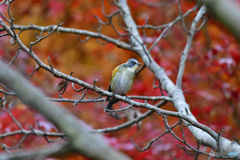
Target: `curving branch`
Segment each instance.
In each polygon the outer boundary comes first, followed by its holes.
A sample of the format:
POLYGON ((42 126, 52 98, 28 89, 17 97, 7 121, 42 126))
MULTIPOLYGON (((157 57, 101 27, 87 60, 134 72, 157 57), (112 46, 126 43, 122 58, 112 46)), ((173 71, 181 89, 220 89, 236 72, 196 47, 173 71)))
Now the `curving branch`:
POLYGON ((21 51, 19 48, 16 54, 12 60, 11 60, 7 66, 8 67, 12 64, 17 57, 21 51))
POLYGON ((175 19, 175 20, 167 24, 159 26, 159 27, 150 26, 146 26, 146 28, 149 27, 147 28, 157 29, 164 28, 164 29, 159 36, 152 45, 149 49, 149 52, 151 52, 151 51, 157 44, 161 39, 166 37, 168 33, 170 33, 171 28, 172 28, 175 23, 182 19, 183 25, 186 31, 188 32, 188 30, 187 30, 185 25, 184 18, 185 17, 191 13, 192 12, 197 11, 195 10, 199 7, 198 6, 197 4, 193 9, 188 10, 183 16, 183 14, 180 9, 180 5, 179 8, 180 15, 175 19))
MULTIPOLYGON (((119 40, 115 39, 112 38, 105 35, 94 32, 89 31, 85 30, 76 29, 63 27, 58 27, 57 32, 70 33, 79 35, 77 34, 79 34, 92 37, 94 38, 98 38, 108 42, 114 44, 120 48, 131 50, 132 50, 131 45, 128 44, 119 40)), ((26 26, 20 25, 13 25, 13 28, 16 29, 24 31, 27 30, 37 30, 45 32, 49 32, 53 30, 53 29, 57 27, 57 25, 44 26, 34 25, 33 24, 31 25, 26 26)), ((0 29, 0 31, 3 31, 5 29, 0 29)))
POLYGON ((139 28, 152 29, 159 30, 157 29, 162 29, 164 28, 173 26, 174 24, 181 20, 181 18, 183 18, 187 17, 190 13, 195 12, 198 7, 198 5, 196 5, 196 6, 191 9, 190 9, 184 14, 182 16, 178 15, 172 22, 158 26, 148 25, 148 24, 140 26, 136 26, 139 28))
MULTIPOLYGON (((140 116, 132 120, 118 126, 113 127, 109 128, 101 129, 93 130, 90 132, 98 133, 102 133, 113 132, 123 129, 132 125, 139 122, 149 116, 153 114, 155 112, 151 110, 150 110, 140 116)), ((164 100, 160 102, 156 105, 154 106, 159 107, 160 107, 164 106, 167 102, 168 101, 164 101, 164 100)))
POLYGON ((43 31, 42 30, 40 36, 37 36, 38 39, 34 42, 31 42, 29 48, 31 53, 32 47, 32 46, 38 43, 44 39, 48 37, 61 26, 65 23, 58 23, 58 25, 51 30, 46 36, 42 37, 41 36, 43 31))
POLYGON ((175 4, 175 1, 173 0, 168 1, 170 2, 159 2, 157 3, 148 1, 147 3, 145 0, 137 0, 138 2, 144 4, 148 6, 155 7, 169 7, 175 4))
POLYGON ((11 136, 19 134, 30 135, 44 136, 53 137, 65 137, 65 135, 66 134, 62 133, 46 132, 41 130, 36 129, 30 130, 21 129, 23 130, 17 130, 15 131, 2 134, 0 134, 0 138, 4 138, 8 136, 11 136))
MULTIPOLYGON (((143 152, 149 149, 153 143, 159 139, 166 134, 167 134, 171 131, 168 129, 167 130, 157 137, 151 140, 150 141, 146 147, 142 149, 141 149, 134 143, 132 139, 131 140, 134 145, 138 150, 143 152)), ((180 124, 179 122, 174 125, 169 128, 172 129, 176 127, 176 126, 180 124)))

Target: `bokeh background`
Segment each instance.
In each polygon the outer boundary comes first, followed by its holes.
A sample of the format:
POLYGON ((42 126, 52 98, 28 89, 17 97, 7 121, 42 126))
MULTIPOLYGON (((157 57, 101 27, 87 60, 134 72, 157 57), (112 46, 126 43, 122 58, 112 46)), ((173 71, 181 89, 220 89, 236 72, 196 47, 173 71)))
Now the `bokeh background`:
MULTIPOLYGON (((218 23, 214 17, 207 15, 211 18, 200 31, 196 32, 186 65, 183 80, 183 88, 186 101, 190 106, 191 111, 198 121, 217 132, 222 132, 222 136, 232 140, 234 136, 240 139, 240 106, 239 102, 240 98, 240 49, 239 44, 223 24, 218 23)), ((73 76, 92 84, 94 79, 98 79, 97 86, 107 90, 112 70, 118 65, 126 61, 130 58, 135 58, 142 62, 141 58, 132 52, 121 49, 112 44, 101 45, 91 38, 87 43, 80 43, 76 34, 56 32, 36 45, 32 49, 41 60, 46 63, 49 55, 53 67, 66 74, 73 72, 73 76)), ((43 26, 56 25, 60 22, 64 22, 63 27, 73 28, 98 32, 99 23, 93 15, 97 16, 103 20, 108 21, 102 14, 101 0, 29 0, 21 1, 17 0, 11 4, 10 13, 15 20, 13 24, 22 25, 28 25, 32 24, 43 26)), ((194 159, 184 151, 185 145, 180 143, 171 135, 166 135, 156 142, 145 152, 138 151, 131 142, 130 137, 141 148, 147 146, 148 142, 166 130, 161 116, 154 114, 142 121, 139 131, 135 126, 112 133, 107 133, 103 135, 110 145, 137 160, 150 159, 194 159)), ((176 80, 181 54, 185 46, 188 35, 180 21, 173 26, 169 35, 158 43, 154 48, 151 53, 157 63, 164 68, 167 74, 174 83, 176 80)), ((120 120, 116 120, 104 113, 103 108, 103 102, 99 103, 81 103, 75 106, 71 103, 61 103, 79 118, 79 123, 84 123, 88 129, 97 129, 116 126, 128 121, 124 117, 120 120)), ((135 0, 128 1, 133 18, 138 25, 143 25, 148 18, 151 25, 161 25, 171 22, 179 15, 177 2, 160 1, 169 5, 161 7, 154 7, 146 5, 135 0)), ((12 113, 27 130, 30 125, 37 129, 37 119, 43 129, 49 132, 58 132, 57 128, 50 122, 29 107, 19 102, 12 104, 12 113)), ((146 67, 136 78, 132 88, 127 95, 160 96, 161 90, 152 88, 154 76, 146 67)), ((41 69, 31 77, 31 83, 42 90, 48 97, 59 98, 59 93, 56 88, 61 79, 56 78, 48 72, 41 69)), ((35 63, 26 53, 21 52, 11 67, 18 70, 27 77, 36 67, 35 63)), ((0 59, 9 62, 17 52, 18 45, 9 44, 10 37, 0 37, 0 59)), ((18 130, 17 126, 8 114, 0 110, 0 134, 18 130)), ((20 147, 25 149, 47 145, 47 143, 43 137, 29 136, 20 147)), ((20 38, 27 47, 31 42, 36 41, 36 33, 40 35, 39 31, 28 30, 21 33, 20 38)), ((128 42, 128 37, 121 37, 109 26, 102 26, 101 33, 113 38, 128 42)), ((152 44, 162 30, 146 29, 146 43, 152 44)), ((12 147, 18 143, 22 135, 3 138, 0 142, 12 147)), ((63 97, 67 98, 78 99, 82 96, 81 92, 77 93, 69 85, 63 97)), ((181 0, 181 8, 184 13, 196 5, 196 1, 181 0)), ((120 33, 126 33, 119 23, 124 25, 121 15, 113 17, 113 23, 120 33)), ((196 141, 188 130, 184 129, 187 141, 191 146, 197 147, 196 141)), ((114 12, 117 8, 104 1, 106 15, 114 12)), ((81 160, 86 158, 73 154, 61 158, 55 157, 57 159, 81 160)), ((192 13, 184 19, 188 30, 196 14, 192 13)), ((169 103, 162 108, 175 112, 173 105, 169 103)), ((7 6, 1 4, 0 11, 7 16, 7 6)), ((175 124, 179 119, 168 117, 169 124, 175 124)), ((176 134, 181 137, 181 128, 175 128, 176 134)), ((115 105, 116 109, 127 105, 121 102, 121 106, 115 105)), ((97 97, 97 94, 90 92, 90 97, 97 97)), ((139 109, 142 114, 147 109, 139 109)), ((79 35, 82 40, 87 37, 79 35)), ((201 155, 200 159, 208 158, 201 155)), ((144 31, 139 29, 142 36, 144 31)), ((208 152, 212 150, 207 147, 208 152)))

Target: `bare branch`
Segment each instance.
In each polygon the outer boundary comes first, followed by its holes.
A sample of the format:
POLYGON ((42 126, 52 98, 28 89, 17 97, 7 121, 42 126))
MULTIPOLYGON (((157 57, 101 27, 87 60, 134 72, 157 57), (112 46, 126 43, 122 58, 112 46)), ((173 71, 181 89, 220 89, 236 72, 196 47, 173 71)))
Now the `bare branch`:
POLYGON ((29 46, 30 51, 29 52, 33 51, 32 50, 32 46, 37 43, 38 43, 49 36, 55 31, 59 28, 59 26, 63 25, 64 23, 65 22, 61 23, 58 23, 57 27, 56 27, 50 32, 45 36, 44 37, 40 37, 36 40, 38 41, 32 42, 30 44, 30 48, 29 46))
POLYGON ((72 82, 72 88, 77 92, 79 92, 86 89, 85 87, 84 87, 80 89, 76 89, 74 86, 74 82, 72 82))
POLYGON ((142 67, 141 65, 141 68, 138 69, 135 74, 137 75, 138 74, 143 70, 146 66, 144 63, 142 67))
MULTIPOLYGON (((156 29, 154 30, 162 29, 167 27, 172 26, 180 20, 181 20, 181 16, 178 16, 177 15, 176 19, 169 23, 158 26, 148 25, 138 26, 138 28, 142 28, 144 27, 146 29, 156 29)), ((194 8, 190 9, 184 14, 182 16, 184 18, 190 14, 192 12, 197 11, 195 10, 199 7, 198 6, 197 4, 194 8)))
MULTIPOLYGON (((119 40, 114 39, 105 35, 89 31, 77 29, 63 27, 59 27, 57 31, 59 32, 70 33, 80 35, 90 36, 95 38, 99 38, 104 40, 110 43, 112 43, 121 48, 125 49, 132 50, 132 47, 128 44, 119 40)), ((14 30, 15 29, 19 29, 24 31, 25 30, 37 30, 45 32, 48 32, 52 30, 52 29, 57 27, 57 25, 44 26, 32 25, 27 26, 17 25, 13 25, 14 30)), ((1 32, 1 28, 0 30, 1 32)))
MULTIPOLYGON (((11 20, 8 19, 1 11, 0 14, 9 24, 11 23, 11 20)), ((1 4, 0 5, 2 5, 2 2, 4 2, 4 0, 1 2, 1 4)), ((6 1, 6 0, 5 1, 6 1)))
MULTIPOLYGON (((166 134, 167 134, 171 131, 167 130, 166 131, 157 137, 149 141, 148 145, 146 146, 148 147, 146 147, 142 149, 141 149, 134 143, 132 139, 130 139, 134 145, 138 150, 143 152, 149 149, 153 143, 159 139, 166 134)), ((176 126, 180 124, 179 122, 174 125, 169 128, 172 129, 176 127, 176 126)))
POLYGON ((130 105, 126 107, 121 109, 114 110, 110 110, 106 108, 104 110, 108 112, 117 112, 126 110, 134 106, 132 105, 130 105))
POLYGON ((87 88, 85 92, 83 91, 82 90, 83 94, 82 97, 77 101, 73 103, 74 106, 78 105, 85 97, 86 94, 88 90, 87 88))
POLYGON ((170 2, 162 2, 156 3, 148 1, 150 2, 147 2, 143 0, 137 0, 138 2, 152 7, 169 7, 175 4, 175 1, 173 0, 168 1, 170 2))
POLYGON ((185 21, 183 16, 183 12, 181 11, 181 7, 180 0, 178 0, 178 3, 179 15, 181 17, 183 26, 185 30, 188 34, 192 34, 190 32, 186 27, 185 21))
MULTIPOLYGON (((157 97, 147 96, 128 96, 128 98, 132 99, 149 100, 156 101, 160 100, 164 100, 168 102, 173 100, 169 97, 161 96, 157 97)), ((106 99, 104 98, 100 98, 102 97, 101 93, 98 97, 94 98, 89 97, 88 93, 87 91, 87 95, 89 99, 84 99, 79 102, 80 103, 85 103, 98 102, 102 102, 106 99)), ((51 98, 47 98, 48 100, 58 102, 63 102, 78 103, 76 102, 80 100, 72 99, 62 98, 61 96, 61 99, 51 98)), ((84 89, 79 89, 82 91, 84 89)), ((11 94, 15 95, 15 93, 13 93, 11 94)), ((83 88, 85 89, 87 88, 83 88)))
POLYGON ((12 18, 12 17, 10 13, 10 7, 12 2, 16 0, 8 0, 8 4, 9 2, 8 7, 8 14, 10 18, 11 29, 13 33, 13 36, 15 39, 16 35, 16 34, 13 27, 13 21, 16 19, 12 18))
MULTIPOLYGON (((54 69, 50 61, 50 57, 48 55, 48 62, 51 68, 51 71, 54 71, 54 69)), ((30 53, 31 53, 31 52, 30 51, 30 53)))
POLYGON ((93 102, 97 102, 94 100, 96 100, 102 97, 104 95, 100 94, 98 97, 92 98, 90 97, 87 91, 87 97, 91 100, 93 100, 93 102))
POLYGON ((29 74, 28 79, 29 82, 31 77, 33 75, 35 71, 37 71, 42 67, 38 66, 37 62, 36 64, 36 68, 31 72, 33 73, 29 74))
POLYGON ((0 35, 0 37, 8 36, 10 34, 7 33, 5 34, 0 35))
POLYGON ((1 89, 0 88, 0 92, 5 94, 8 95, 17 95, 15 93, 7 91, 5 91, 1 89))
POLYGON ((0 134, 0 138, 4 138, 8 136, 12 136, 20 134, 29 135, 43 136, 54 137, 65 137, 65 134, 63 133, 46 132, 45 131, 37 130, 38 129, 29 130, 21 129, 23 130, 18 130, 2 134, 0 134))
POLYGON ((47 98, 48 100, 56 102, 63 102, 78 103, 87 103, 98 102, 102 102, 106 99, 105 98, 101 98, 101 99, 97 97, 98 98, 94 98, 93 100, 93 98, 82 100, 79 102, 79 100, 71 99, 63 98, 59 99, 55 98, 47 98))
MULTIPOLYGON (((151 115, 151 114, 155 112, 152 111, 150 110, 140 116, 132 120, 118 126, 109 128, 94 130, 93 130, 89 132, 98 133, 102 133, 113 132, 123 129, 132 125, 139 122, 140 121, 151 115)), ((160 107, 164 106, 167 102, 168 101, 163 101, 159 102, 156 106, 155 104, 156 107, 160 107)))
POLYGON ((13 120, 22 131, 23 129, 22 125, 16 120, 16 119, 12 114, 9 109, 8 111, 6 108, 2 108, 4 111, 8 113, 13 120))
POLYGON ((85 43, 92 37, 90 36, 86 37, 86 39, 84 41, 82 40, 81 39, 79 35, 78 34, 78 38, 79 42, 84 43, 85 43))
POLYGON ((171 29, 172 26, 169 26, 165 28, 159 36, 154 42, 150 48, 149 47, 149 52, 153 51, 152 50, 162 38, 162 36, 163 38, 165 34, 166 34, 169 29, 171 29))
POLYGON ((176 85, 178 88, 182 88, 182 77, 184 72, 186 60, 191 46, 192 44, 193 37, 195 33, 197 25, 200 20, 206 12, 207 10, 206 11, 206 7, 204 4, 199 11, 197 15, 193 21, 191 27, 190 33, 188 37, 187 42, 181 57, 180 65, 178 73, 176 85))
POLYGON ((14 57, 9 63, 6 67, 9 67, 17 57, 21 51, 19 47, 17 54, 14 56, 14 57))
POLYGON ((108 42, 101 42, 97 39, 99 38, 95 38, 98 43, 102 45, 106 45, 108 42))

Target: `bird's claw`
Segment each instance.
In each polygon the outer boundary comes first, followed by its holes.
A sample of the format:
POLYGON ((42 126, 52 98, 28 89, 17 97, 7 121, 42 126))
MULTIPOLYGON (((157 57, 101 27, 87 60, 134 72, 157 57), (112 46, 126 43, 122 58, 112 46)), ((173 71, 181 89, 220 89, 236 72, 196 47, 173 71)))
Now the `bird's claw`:
POLYGON ((130 99, 125 93, 124 95, 126 100, 130 100, 130 99))
POLYGON ((112 97, 115 97, 116 95, 116 93, 114 91, 112 94, 112 97))

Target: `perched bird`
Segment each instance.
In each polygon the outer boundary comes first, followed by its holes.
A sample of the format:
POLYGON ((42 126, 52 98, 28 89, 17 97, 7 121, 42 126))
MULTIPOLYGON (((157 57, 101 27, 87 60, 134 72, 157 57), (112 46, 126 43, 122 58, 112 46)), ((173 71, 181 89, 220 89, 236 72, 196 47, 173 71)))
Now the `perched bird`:
MULTIPOLYGON (((114 94, 123 95, 125 95, 130 89, 134 81, 135 73, 135 72, 140 65, 141 65, 137 60, 132 58, 133 59, 129 59, 127 62, 120 65, 116 67, 113 71, 110 81, 108 89, 109 92, 113 92, 113 97, 109 97, 109 95, 106 99, 108 102, 105 112, 108 113, 109 113, 108 109, 109 110, 112 110, 112 106, 119 101, 115 98, 114 99, 114 94)), ((110 115, 117 119, 119 119, 119 117, 116 112, 111 112, 110 111, 110 115)))

